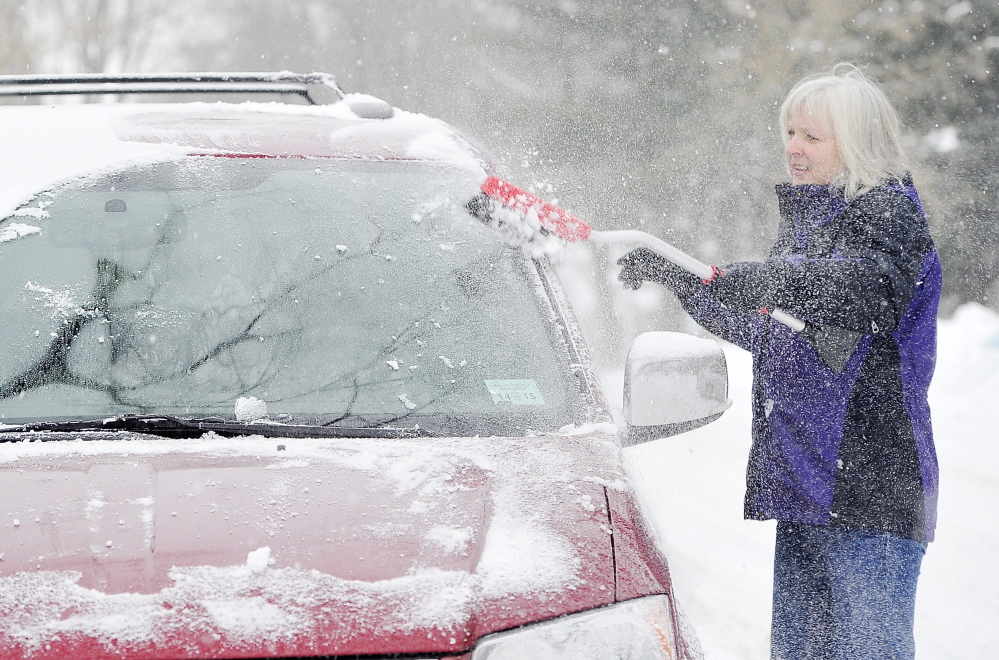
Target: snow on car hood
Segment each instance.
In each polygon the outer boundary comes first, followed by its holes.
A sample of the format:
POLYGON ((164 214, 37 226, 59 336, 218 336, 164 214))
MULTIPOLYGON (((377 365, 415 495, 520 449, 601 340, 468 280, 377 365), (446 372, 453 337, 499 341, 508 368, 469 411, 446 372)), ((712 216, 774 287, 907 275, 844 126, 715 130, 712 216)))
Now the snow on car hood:
POLYGON ((300 440, 208 437, 192 441, 145 439, 0 444, 0 656, 87 656, 176 657, 238 653, 245 656, 326 654, 447 652, 468 649, 482 634, 613 601, 613 579, 608 517, 601 485, 620 479, 618 449, 611 440, 590 437, 499 438, 419 441, 393 440, 300 440))
POLYGON ((63 181, 83 176, 97 176, 129 166, 156 163, 196 153, 234 152, 276 156, 431 160, 481 172, 485 178, 482 162, 448 124, 417 113, 396 110, 390 120, 359 120, 344 102, 326 106, 307 106, 249 102, 245 103, 113 104, 38 106, 8 106, 0 109, 0 218, 4 218, 39 193, 63 181))

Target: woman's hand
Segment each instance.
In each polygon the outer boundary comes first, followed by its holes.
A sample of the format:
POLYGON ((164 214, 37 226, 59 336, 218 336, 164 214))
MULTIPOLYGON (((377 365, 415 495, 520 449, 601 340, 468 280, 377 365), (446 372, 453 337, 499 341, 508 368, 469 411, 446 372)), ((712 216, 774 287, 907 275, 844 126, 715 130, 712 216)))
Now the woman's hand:
POLYGON ((651 250, 643 247, 635 249, 619 259, 616 263, 623 267, 617 277, 626 287, 638 290, 644 281, 651 281, 656 282, 674 290, 679 297, 685 298, 694 294, 701 284, 699 278, 683 269, 651 250))

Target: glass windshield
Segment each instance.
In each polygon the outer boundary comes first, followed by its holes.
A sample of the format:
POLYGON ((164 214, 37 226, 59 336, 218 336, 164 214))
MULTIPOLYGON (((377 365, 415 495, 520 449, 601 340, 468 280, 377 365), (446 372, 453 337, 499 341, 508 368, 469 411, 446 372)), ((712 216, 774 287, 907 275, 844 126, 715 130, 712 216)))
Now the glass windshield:
POLYGON ((534 265, 464 209, 465 197, 476 189, 473 172, 427 163, 207 157, 194 158, 134 169, 45 193, 0 224, 0 333, 0 413, 4 422, 85 418, 134 413, 233 418, 239 406, 278 422, 327 425, 420 425, 443 434, 514 433, 555 428, 573 421, 582 397, 553 329, 534 265))

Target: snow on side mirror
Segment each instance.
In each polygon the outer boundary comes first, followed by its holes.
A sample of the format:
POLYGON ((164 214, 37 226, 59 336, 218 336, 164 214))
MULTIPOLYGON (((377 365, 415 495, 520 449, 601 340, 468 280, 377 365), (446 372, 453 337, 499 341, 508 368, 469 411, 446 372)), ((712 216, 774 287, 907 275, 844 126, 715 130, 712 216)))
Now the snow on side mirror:
POLYGON ((727 368, 724 353, 716 342, 681 333, 669 332, 649 332, 639 335, 633 342, 626 360, 624 390, 624 413, 627 429, 622 445, 628 446, 682 433, 714 421, 729 407, 727 368))

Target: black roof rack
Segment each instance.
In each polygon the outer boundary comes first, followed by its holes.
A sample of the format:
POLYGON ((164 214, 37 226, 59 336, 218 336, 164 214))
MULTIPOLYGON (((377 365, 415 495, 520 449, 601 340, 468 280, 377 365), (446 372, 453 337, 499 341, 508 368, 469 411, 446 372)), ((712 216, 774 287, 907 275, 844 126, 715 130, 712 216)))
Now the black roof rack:
POLYGON ((307 74, 288 72, 237 72, 223 73, 211 72, 207 73, 145 73, 115 74, 32 74, 0 76, 0 96, 94 95, 109 94, 229 93, 298 95, 312 104, 317 103, 309 94, 309 85, 321 85, 334 91, 340 100, 346 96, 330 74, 316 72, 307 74))

